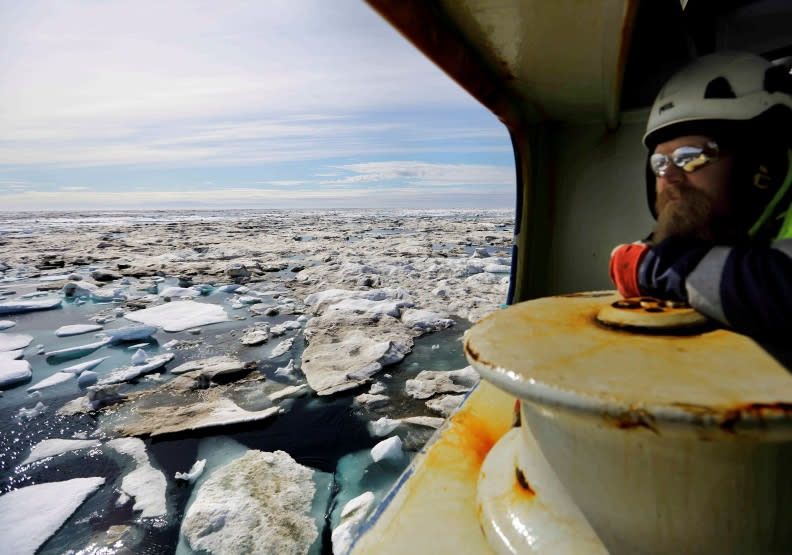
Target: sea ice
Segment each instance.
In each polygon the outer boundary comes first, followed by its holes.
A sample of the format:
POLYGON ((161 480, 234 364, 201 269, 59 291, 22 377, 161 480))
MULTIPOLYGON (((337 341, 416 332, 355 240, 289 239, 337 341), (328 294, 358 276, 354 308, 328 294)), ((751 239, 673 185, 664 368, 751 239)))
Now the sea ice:
POLYGON ((24 349, 17 349, 19 350, 4 351, 0 351, 0 360, 15 360, 19 359, 23 357, 24 349))
POLYGON ((27 388, 28 393, 29 392, 35 391, 53 386, 75 378, 75 374, 68 372, 64 372, 60 371, 55 373, 48 377, 27 388))
POLYGON ((104 326, 96 324, 85 324, 81 325, 67 325, 59 327, 55 332, 55 336, 62 337, 77 335, 91 332, 101 330, 104 326))
POLYGON ((35 418, 44 413, 44 412, 48 407, 39 400, 34 407, 28 409, 24 407, 20 408, 18 412, 18 417, 22 419, 29 420, 35 418))
POLYGON ((32 370, 29 362, 25 360, 14 360, 0 359, 0 389, 6 388, 28 380, 32 377, 32 370))
POLYGON ((0 330, 2 330, 10 328, 16 325, 16 322, 8 320, 0 320, 0 330))
POLYGON ((307 384, 298 384, 300 385, 288 386, 282 389, 272 393, 267 396, 271 401, 276 402, 288 397, 301 395, 306 394, 307 384))
POLYGON ((145 363, 148 358, 147 354, 144 350, 139 348, 131 357, 131 362, 136 365, 145 363))
POLYGON ((453 325, 453 321, 445 316, 429 310, 407 308, 401 316, 401 321, 409 327, 421 333, 436 331, 447 328, 453 325))
POLYGON ((176 472, 174 478, 178 480, 182 480, 194 483, 203 471, 206 463, 206 459, 198 459, 192 466, 189 471, 184 473, 180 472, 176 472))
POLYGON ((426 402, 426 406, 432 410, 436 411, 446 417, 450 416, 462 403, 465 397, 464 395, 446 395, 438 398, 431 399, 426 402))
POLYGON ((107 442, 106 444, 122 454, 132 457, 136 465, 136 469, 124 476, 121 486, 122 491, 136 500, 132 510, 142 511, 140 517, 145 518, 162 516, 167 513, 166 504, 166 494, 167 481, 163 473, 151 466, 144 442, 137 438, 117 438, 107 442))
POLYGON ((106 345, 112 341, 108 338, 97 342, 62 349, 44 352, 45 356, 55 358, 78 358, 88 354, 106 345))
POLYGON ((274 349, 273 349, 268 358, 272 359, 280 356, 288 352, 292 347, 294 341, 294 337, 281 341, 274 349))
POLYGON ((99 380, 99 385, 120 383, 130 381, 160 368, 173 359, 175 355, 172 353, 166 353, 148 358, 146 362, 142 364, 135 364, 121 368, 112 372, 105 377, 99 380))
POLYGON ((128 326, 119 328, 103 330, 100 335, 110 338, 113 343, 135 341, 148 338, 159 330, 156 326, 150 325, 152 326, 128 326))
POLYGON ((17 350, 26 348, 32 342, 33 338, 32 336, 26 334, 22 334, 0 333, 0 352, 17 350))
POLYGON ((53 299, 38 299, 28 300, 22 299, 0 302, 0 314, 11 314, 28 312, 32 311, 53 309, 60 306, 61 302, 61 299, 51 298, 53 299))
POLYGON ((333 555, 339 555, 346 554, 351 545, 357 529, 363 521, 375 499, 374 492, 367 491, 347 502, 342 509, 340 515, 341 521, 332 531, 331 538, 333 555))
POLYGON ((421 371, 415 378, 407 380, 405 384, 406 393, 411 397, 417 399, 427 399, 439 393, 464 393, 471 390, 474 385, 479 382, 479 374, 469 365, 463 369, 452 371, 421 371))
POLYGON ((61 372, 67 372, 72 373, 78 375, 86 371, 91 370, 97 366, 103 361, 109 358, 109 356, 99 358, 74 365, 68 367, 61 370, 61 372))
POLYGON ((188 300, 168 302, 158 306, 125 313, 125 318, 134 321, 154 326, 162 327, 165 332, 176 332, 199 326, 228 321, 228 316, 222 306, 188 300))
POLYGON ((401 422, 397 419, 390 419, 386 417, 382 417, 375 421, 371 421, 366 425, 373 436, 383 437, 389 434, 399 426, 401 422))
POLYGON ((284 451, 276 451, 271 453, 252 450, 243 456, 211 473, 203 483, 183 519, 181 531, 195 551, 261 554, 280 553, 306 553, 319 535, 315 521, 309 515, 316 490, 313 479, 314 470, 298 464, 284 451))
POLYGON ((401 462, 403 456, 402 442, 400 437, 396 435, 379 442, 371 449, 371 455, 374 462, 386 461, 387 462, 401 462))
POLYGON ((226 398, 190 403, 183 403, 177 406, 168 406, 141 408, 137 410, 137 420, 129 420, 115 429, 123 435, 138 436, 149 435, 153 437, 159 435, 214 428, 266 420, 280 413, 281 409, 277 407, 271 407, 258 411, 248 411, 241 408, 231 400, 226 398))
POLYGON ((90 448, 100 445, 100 441, 94 439, 90 440, 68 439, 63 439, 56 438, 52 439, 47 439, 40 442, 33 446, 30 453, 27 458, 19 464, 24 465, 49 457, 51 457, 75 450, 90 448))
POLYGON ((79 478, 58 482, 38 484, 18 489, 0 496, 0 534, 4 552, 11 554, 33 554, 51 536, 58 530, 75 510, 84 502, 86 498, 104 484, 105 479, 100 477, 79 478))
POLYGON ((86 370, 79 374, 77 381, 79 388, 86 388, 93 385, 97 383, 99 378, 97 373, 90 370, 86 370))

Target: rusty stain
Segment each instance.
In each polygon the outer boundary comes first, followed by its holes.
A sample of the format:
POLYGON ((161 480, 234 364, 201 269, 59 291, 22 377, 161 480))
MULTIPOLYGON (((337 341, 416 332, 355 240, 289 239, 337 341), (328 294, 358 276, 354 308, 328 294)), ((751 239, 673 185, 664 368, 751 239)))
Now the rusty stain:
POLYGON ((520 399, 516 399, 514 405, 512 417, 512 427, 521 427, 521 408, 520 399))
POLYGON ((748 419, 752 419, 758 422, 761 426, 767 425, 765 419, 771 417, 792 416, 792 403, 786 402, 777 402, 775 403, 747 403, 728 410, 723 413, 723 418, 720 424, 721 429, 728 432, 735 433, 735 427, 741 421, 748 419))
POLYGON ((535 496, 536 494, 535 490, 531 487, 524 475, 523 471, 519 468, 515 468, 515 475, 517 484, 521 489, 523 493, 531 497, 535 496))
POLYGON ((464 351, 467 356, 474 361, 479 362, 480 360, 480 354, 476 351, 470 346, 470 342, 465 342, 464 347, 464 351))
POLYGON ((505 430, 498 434, 498 429, 482 417, 471 413, 458 413, 453 426, 447 429, 444 433, 443 439, 450 445, 454 447, 454 453, 444 455, 440 450, 433 449, 429 451, 426 464, 431 467, 440 468, 443 472, 447 473, 453 469, 457 471, 461 470, 468 471, 472 477, 477 475, 482 464, 487 455, 505 430), (461 466, 457 464, 449 465, 449 457, 453 457, 457 460, 461 453, 468 465, 461 466))
POLYGON ((614 424, 617 428, 625 430, 630 430, 638 428, 645 428, 658 435, 660 435, 658 430, 655 425, 653 415, 643 409, 631 409, 615 416, 609 416, 606 419, 614 424))

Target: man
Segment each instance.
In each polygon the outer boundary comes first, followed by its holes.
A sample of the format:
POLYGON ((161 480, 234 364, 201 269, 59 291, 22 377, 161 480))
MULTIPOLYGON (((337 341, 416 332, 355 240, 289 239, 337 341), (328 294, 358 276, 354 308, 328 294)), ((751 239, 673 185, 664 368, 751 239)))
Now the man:
POLYGON ((773 342, 785 337, 792 341, 792 147, 792 80, 788 68, 771 64, 759 56, 742 53, 719 53, 700 58, 672 77, 660 92, 651 110, 644 142, 649 151, 647 166, 647 198, 657 225, 645 242, 616 247, 610 259, 610 277, 624 297, 645 295, 688 302, 692 307, 738 332, 773 342))

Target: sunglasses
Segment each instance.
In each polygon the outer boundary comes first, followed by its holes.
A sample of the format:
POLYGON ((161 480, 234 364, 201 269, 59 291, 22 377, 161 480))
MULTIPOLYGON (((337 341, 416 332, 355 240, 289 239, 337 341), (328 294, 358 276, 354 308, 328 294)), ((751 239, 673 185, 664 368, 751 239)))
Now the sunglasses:
POLYGON ((665 176, 671 164, 679 168, 685 172, 690 173, 718 159, 719 153, 718 145, 713 141, 709 141, 703 146, 681 146, 674 150, 669 157, 667 154, 656 153, 652 154, 649 159, 651 168, 654 174, 659 177, 665 176))

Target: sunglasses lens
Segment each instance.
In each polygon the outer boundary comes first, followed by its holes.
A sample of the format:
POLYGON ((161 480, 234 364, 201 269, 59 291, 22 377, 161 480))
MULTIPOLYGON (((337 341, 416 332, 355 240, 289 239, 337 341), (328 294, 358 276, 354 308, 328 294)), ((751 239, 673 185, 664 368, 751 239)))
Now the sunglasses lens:
POLYGON ((677 149, 673 152, 673 164, 687 172, 691 172, 708 162, 709 158, 705 156, 702 148, 689 146, 684 146, 677 149))
POLYGON ((664 176, 670 162, 668 156, 659 153, 655 153, 650 156, 650 163, 653 173, 657 176, 664 176))

